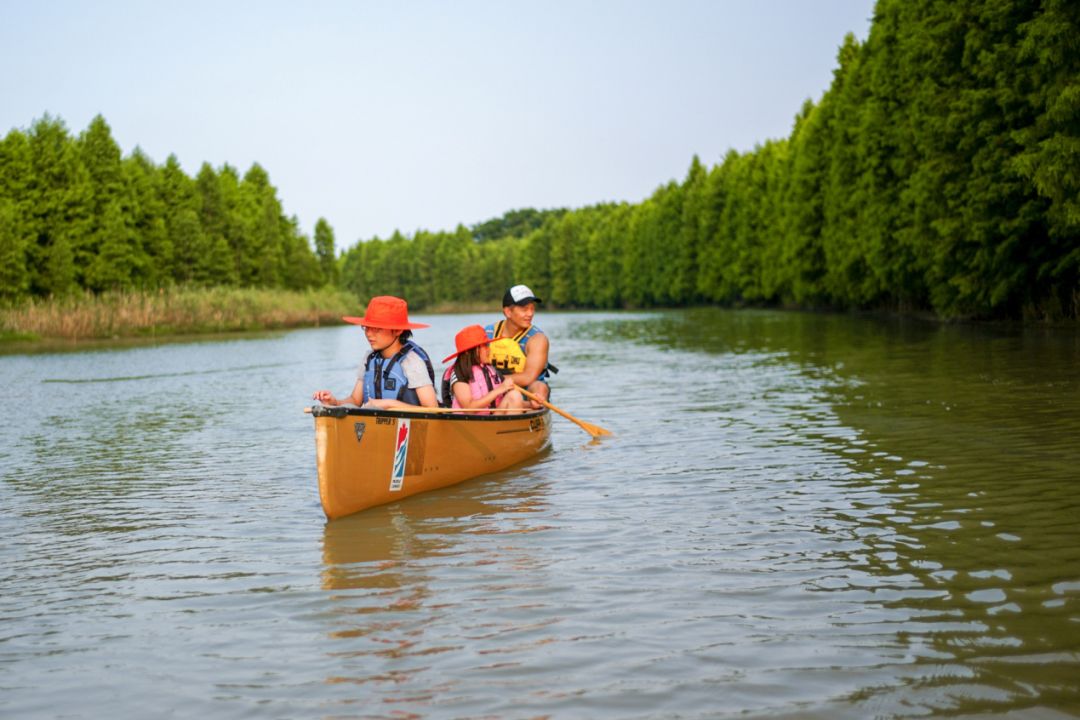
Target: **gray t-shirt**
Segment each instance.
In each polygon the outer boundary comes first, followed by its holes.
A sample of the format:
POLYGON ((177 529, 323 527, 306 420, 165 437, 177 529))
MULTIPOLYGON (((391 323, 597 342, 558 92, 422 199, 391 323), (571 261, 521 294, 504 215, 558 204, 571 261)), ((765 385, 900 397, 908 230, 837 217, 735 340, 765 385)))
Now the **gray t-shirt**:
POLYGON ((428 373, 426 364, 416 352, 410 352, 402 359, 401 363, 402 369, 408 381, 408 388, 415 389, 427 385, 433 385, 432 380, 428 373))

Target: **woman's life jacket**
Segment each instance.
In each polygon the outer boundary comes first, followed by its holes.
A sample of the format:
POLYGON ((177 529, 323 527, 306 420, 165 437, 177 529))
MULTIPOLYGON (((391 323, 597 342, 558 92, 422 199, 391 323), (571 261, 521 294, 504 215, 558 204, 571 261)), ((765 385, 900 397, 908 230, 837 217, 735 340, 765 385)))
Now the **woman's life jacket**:
MULTIPOLYGON (((493 390, 501 383, 502 379, 494 367, 489 364, 480 364, 472 366, 472 377, 468 382, 472 398, 476 399, 482 397, 493 390)), ((455 367, 451 366, 443 373, 441 393, 443 406, 460 410, 461 406, 453 392, 451 378, 455 367)), ((489 403, 488 407, 493 408, 497 407, 498 400, 489 403)), ((459 383, 464 380, 458 379, 459 383)))
POLYGON ((363 402, 375 399, 392 399, 415 405, 420 404, 416 390, 408 387, 408 381, 400 363, 409 352, 415 352, 425 363, 433 386, 435 379, 432 363, 425 351, 409 339, 402 344, 402 349, 391 358, 385 359, 379 351, 373 351, 368 355, 365 364, 363 391, 363 402))
MULTIPOLYGON (((501 320, 496 323, 487 325, 484 329, 488 337, 495 338, 489 346, 491 350, 491 363, 503 375, 515 374, 524 370, 526 361, 525 347, 529 339, 538 334, 544 334, 535 324, 511 337, 499 337, 505 324, 505 320, 501 320)), ((558 369, 549 363, 536 379, 548 383, 549 373, 557 373, 558 369)))

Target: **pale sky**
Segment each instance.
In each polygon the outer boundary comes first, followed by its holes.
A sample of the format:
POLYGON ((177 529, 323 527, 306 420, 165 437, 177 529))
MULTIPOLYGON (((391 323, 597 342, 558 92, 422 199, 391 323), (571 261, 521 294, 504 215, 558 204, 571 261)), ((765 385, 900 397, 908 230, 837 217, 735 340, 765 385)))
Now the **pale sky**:
POLYGON ((174 153, 190 176, 206 161, 216 168, 227 162, 243 173, 256 161, 267 170, 288 215, 295 215, 308 236, 321 216, 333 225, 339 249, 375 236, 468 226, 519 208, 581 207, 607 201, 640 202, 666 181, 683 179, 694 154, 711 167, 730 149, 746 151, 765 140, 786 137, 804 100, 818 100, 830 84, 845 33, 867 38, 874 0, 491 0, 246 2, 190 0, 174 4, 129 0, 0 0, 0 130, 25 129, 46 113, 62 119, 75 136, 101 113, 125 155, 138 145, 159 165, 174 153))

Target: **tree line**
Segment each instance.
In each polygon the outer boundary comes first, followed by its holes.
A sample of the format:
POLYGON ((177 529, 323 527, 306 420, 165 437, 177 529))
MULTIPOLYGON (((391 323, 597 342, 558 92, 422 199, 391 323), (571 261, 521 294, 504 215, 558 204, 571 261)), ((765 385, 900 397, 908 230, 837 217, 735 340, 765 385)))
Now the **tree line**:
POLYGON ((931 312, 941 317, 1080 318, 1080 22, 1080 4, 1063 0, 878 0, 866 42, 848 36, 840 47, 832 84, 817 103, 807 101, 796 116, 790 137, 763 143, 745 154, 732 151, 710 168, 694 157, 684 180, 663 185, 642 202, 605 204, 564 211, 514 211, 502 223, 517 230, 493 241, 501 223, 361 242, 344 253, 341 266, 344 284, 362 296, 396 292, 418 304, 498 298, 507 283, 526 282, 557 306, 608 308, 721 303, 931 312), (516 222, 523 216, 541 223, 532 227, 516 222))
POLYGON ((0 300, 60 294, 76 289, 151 288, 170 283, 295 288, 335 283, 364 299, 381 294, 403 295, 416 308, 457 303, 496 302, 508 284, 526 282, 554 306, 585 308, 681 306, 706 303, 930 312, 942 317, 1078 319, 1080 310, 1080 4, 1063 0, 878 0, 866 42, 845 37, 830 86, 818 102, 807 101, 796 115, 790 137, 764 142, 748 152, 730 151, 711 167, 694 157, 683 180, 667 182, 640 203, 608 203, 573 209, 520 209, 474 226, 363 240, 335 257, 333 230, 323 218, 315 226, 314 247, 284 212, 266 172, 255 164, 241 178, 234 168, 204 165, 193 179, 184 174, 174 156, 158 167, 138 149, 124 159, 100 116, 75 139, 59 120, 45 116, 25 132, 14 130, 0 143, 0 300))
POLYGON ((28 297, 64 296, 76 291, 147 290, 172 285, 260 287, 299 290, 337 282, 333 230, 322 218, 315 227, 315 248, 301 231, 295 218, 286 216, 267 172, 256 163, 242 176, 228 164, 217 170, 204 163, 194 178, 186 175, 174 155, 158 166, 138 148, 124 158, 104 118, 96 116, 78 137, 71 136, 62 120, 45 115, 25 131, 13 129, 0 142, 0 300, 11 302, 28 297))

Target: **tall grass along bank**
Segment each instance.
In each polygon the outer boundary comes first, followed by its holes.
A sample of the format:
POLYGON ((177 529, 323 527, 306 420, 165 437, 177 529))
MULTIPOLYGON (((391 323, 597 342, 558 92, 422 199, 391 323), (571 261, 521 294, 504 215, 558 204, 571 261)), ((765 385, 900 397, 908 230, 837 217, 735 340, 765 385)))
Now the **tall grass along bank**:
POLYGON ((298 291, 226 287, 205 288, 180 287, 153 291, 122 291, 97 294, 85 293, 56 298, 32 299, 0 310, 0 340, 63 339, 67 340, 142 337, 158 335, 223 332, 309 326, 339 323, 342 315, 357 312, 357 302, 351 295, 338 289, 326 288, 298 291))

